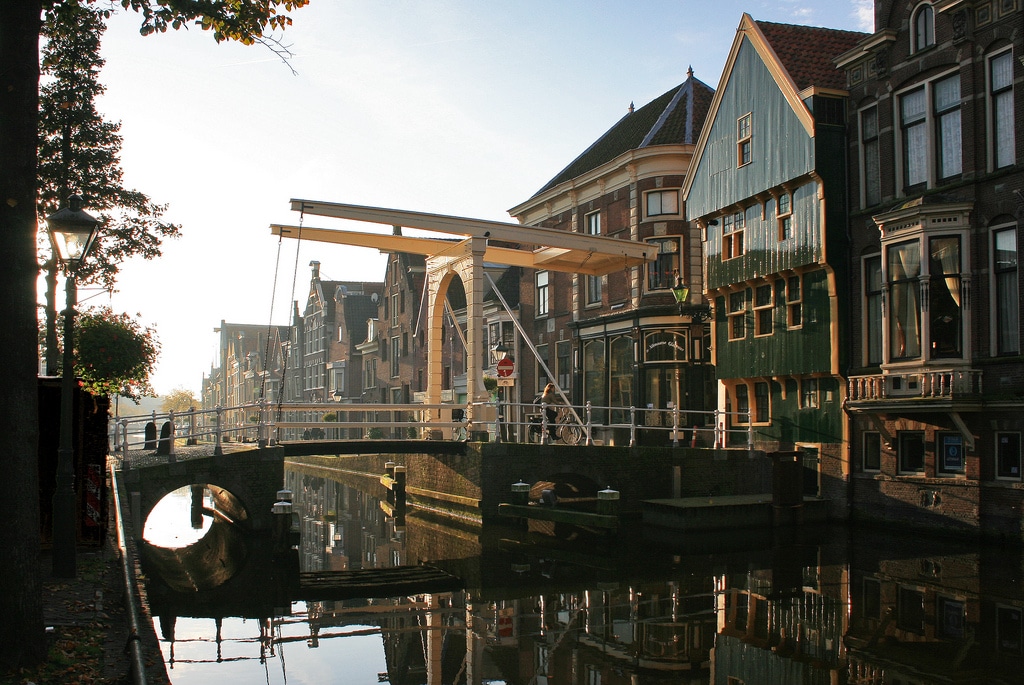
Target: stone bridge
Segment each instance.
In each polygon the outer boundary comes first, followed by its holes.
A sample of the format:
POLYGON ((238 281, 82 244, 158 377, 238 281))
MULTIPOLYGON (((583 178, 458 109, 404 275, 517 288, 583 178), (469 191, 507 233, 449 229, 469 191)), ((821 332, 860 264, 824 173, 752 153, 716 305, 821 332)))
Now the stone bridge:
POLYGON ((357 441, 303 441, 262 448, 240 449, 211 456, 212 447, 188 453, 183 449, 173 458, 148 456, 125 469, 124 483, 129 495, 137 538, 152 508, 167 494, 183 486, 205 484, 234 496, 218 502, 218 509, 234 502, 241 513, 238 522, 254 531, 270 530, 275 494, 283 485, 284 459, 301 456, 303 462, 376 479, 384 472, 387 461, 406 466, 406 499, 412 506, 480 522, 496 517, 499 503, 510 501, 511 484, 522 481, 531 486, 531 496, 538 497, 542 489, 553 489, 561 502, 596 500, 597 492, 608 487, 619 492, 622 514, 637 513, 642 500, 674 497, 717 496, 771 492, 772 480, 771 463, 762 453, 744 450, 692 448, 471 443, 428 441, 361 440, 357 441))

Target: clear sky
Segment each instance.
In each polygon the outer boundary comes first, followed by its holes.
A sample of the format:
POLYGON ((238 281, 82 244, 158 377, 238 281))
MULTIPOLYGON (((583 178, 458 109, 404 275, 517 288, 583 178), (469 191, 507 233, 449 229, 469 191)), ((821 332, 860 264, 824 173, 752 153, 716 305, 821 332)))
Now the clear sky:
MULTIPOLYGON (((315 243, 283 242, 270 234, 270 223, 299 223, 288 202, 296 198, 397 208, 507 221, 508 209, 526 200, 625 114, 631 101, 639 107, 683 81, 691 65, 697 78, 715 88, 743 11, 760 20, 872 32, 872 0, 493 0, 312 0, 282 37, 295 54, 287 67, 265 48, 216 43, 198 27, 144 38, 138 35, 139 16, 126 12, 112 18, 103 41, 105 94, 97 104, 106 119, 122 122, 124 183, 169 206, 167 218, 182 225, 182 238, 166 243, 162 259, 125 264, 113 299, 101 294, 82 304, 108 304, 156 327, 163 349, 153 381, 158 394, 181 386, 196 392, 216 359, 218 323, 286 324, 293 297, 304 304, 312 260, 320 260, 322 277, 333 280, 381 280, 385 261, 376 251, 315 243)), ((340 227, 327 218, 307 217, 306 226, 340 227)))

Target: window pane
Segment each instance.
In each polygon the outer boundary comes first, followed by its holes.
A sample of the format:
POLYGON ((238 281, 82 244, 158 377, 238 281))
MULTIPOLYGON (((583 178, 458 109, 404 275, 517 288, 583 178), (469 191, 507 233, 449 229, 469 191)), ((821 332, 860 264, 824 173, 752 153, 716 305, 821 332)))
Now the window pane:
POLYGON ((994 162, 996 169, 1011 165, 1015 162, 1014 110, 1012 81, 1013 77, 1013 67, 1012 52, 1006 52, 993 58, 990 63, 990 85, 992 96, 992 131, 994 162))
POLYGON ((932 358, 962 357, 961 286, 960 269, 961 271, 960 242, 959 237, 942 237, 930 239, 930 309, 929 316, 931 320, 930 333, 932 358))
POLYGON ((881 438, 879 433, 875 432, 864 433, 863 448, 863 469, 866 471, 880 471, 881 438))
POLYGON ((1021 433, 996 433, 996 461, 997 477, 1006 478, 1021 479, 1021 433))
POLYGON ((606 412, 599 407, 607 406, 605 366, 605 345, 603 340, 592 340, 584 343, 584 358, 583 362, 584 380, 584 401, 589 401, 594 405, 593 418, 594 422, 605 422, 606 412))
POLYGON ((919 357, 921 353, 919 293, 920 255, 917 241, 893 246, 888 249, 888 268, 891 296, 891 309, 889 317, 889 336, 890 358, 899 359, 919 357))
POLYGON ((919 432, 903 432, 899 434, 899 471, 908 473, 920 472, 924 470, 925 447, 924 434, 919 432))
POLYGON ((927 182, 927 145, 925 120, 926 108, 925 90, 921 88, 901 98, 901 121, 903 128, 903 146, 904 178, 907 187, 927 182))
POLYGON ((962 169, 962 150, 961 116, 959 108, 960 98, 960 77, 957 75, 937 82, 934 89, 935 105, 937 120, 938 178, 943 179, 960 174, 962 169))
MULTIPOLYGON (((633 339, 629 336, 621 336, 612 340, 610 347, 610 406, 627 408, 634 405, 633 380, 633 372, 635 367, 633 339)), ((629 421, 629 411, 612 411, 612 423, 623 423, 629 421)))
POLYGON ((995 312, 997 327, 997 350, 999 354, 1019 353, 1019 317, 1020 313, 1019 298, 1017 240, 1016 226, 994 232, 994 264, 996 293, 995 312))
POLYGON ((769 392, 769 387, 767 383, 763 382, 759 382, 755 384, 756 416, 757 423, 765 423, 769 422, 770 413, 769 392))
POLYGON ((867 359, 867 364, 878 364, 882 362, 882 279, 881 260, 880 256, 868 258, 864 261, 865 273, 865 324, 864 328, 866 337, 867 359))

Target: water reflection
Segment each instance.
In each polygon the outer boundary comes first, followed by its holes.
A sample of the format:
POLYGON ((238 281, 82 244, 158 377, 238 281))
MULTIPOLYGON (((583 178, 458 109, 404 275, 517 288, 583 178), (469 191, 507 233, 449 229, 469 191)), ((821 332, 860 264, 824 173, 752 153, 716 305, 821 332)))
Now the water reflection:
MULTIPOLYGON (((290 464, 284 486, 292 490, 302 538, 298 550, 281 550, 266 540, 235 533, 246 549, 231 578, 214 588, 183 592, 163 581, 147 559, 148 593, 173 683, 251 683, 389 682, 393 684, 492 683, 551 685, 621 685, 773 683, 1022 683, 1022 559, 1020 550, 974 547, 871 532, 849 533, 842 529, 810 529, 677 539, 669 534, 636 528, 612 541, 591 531, 546 524, 477 528, 388 507, 382 488, 370 477, 290 464), (431 592, 422 588, 389 594, 403 573, 428 570, 454 583, 455 591, 431 592), (396 569, 396 575, 378 574, 375 588, 364 585, 376 569, 396 569)), ((231 556, 239 542, 222 544, 217 553, 231 556)))

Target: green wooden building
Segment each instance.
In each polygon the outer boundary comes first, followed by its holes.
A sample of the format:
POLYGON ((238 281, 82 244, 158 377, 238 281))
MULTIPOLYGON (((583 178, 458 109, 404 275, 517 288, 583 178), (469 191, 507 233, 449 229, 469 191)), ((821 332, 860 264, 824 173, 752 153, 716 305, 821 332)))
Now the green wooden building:
POLYGON ((835 515, 843 515, 849 456, 846 448, 844 330, 846 317, 849 250, 846 211, 845 76, 831 60, 864 38, 865 34, 829 29, 759 22, 743 14, 683 190, 688 217, 703 229, 705 293, 713 308, 713 346, 718 385, 718 405, 729 428, 747 427, 747 434, 729 432, 731 446, 749 442, 759 450, 802 450, 805 467, 805 494, 826 496, 837 503, 835 515))

